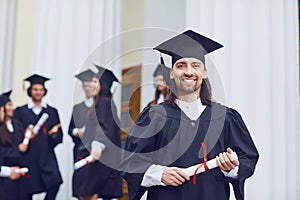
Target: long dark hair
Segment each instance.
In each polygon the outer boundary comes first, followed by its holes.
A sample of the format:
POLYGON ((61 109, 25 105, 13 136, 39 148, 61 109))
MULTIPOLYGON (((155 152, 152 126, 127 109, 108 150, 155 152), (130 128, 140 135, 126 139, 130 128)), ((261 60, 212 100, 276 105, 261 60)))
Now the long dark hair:
POLYGON ((99 82, 101 86, 101 88, 99 94, 95 96, 95 106, 97 106, 102 99, 105 98, 112 98, 112 94, 110 90, 110 86, 109 88, 106 84, 102 83, 99 80, 99 82))
MULTIPOLYGON (((200 91, 200 95, 201 103, 204 105, 210 105, 213 103, 212 96, 212 91, 210 82, 208 78, 204 78, 202 82, 200 91)), ((175 99, 177 99, 176 92, 177 94, 177 89, 174 80, 171 80, 170 87, 171 89, 169 97, 167 101, 167 103, 176 108, 175 99)))
POLYGON ((11 132, 8 129, 6 123, 6 112, 5 105, 3 106, 4 108, 4 120, 1 125, 0 130, 0 145, 5 147, 10 146, 12 146, 13 143, 12 136, 11 132))
POLYGON ((160 94, 163 94, 164 96, 164 101, 167 101, 169 93, 169 91, 170 91, 168 86, 166 86, 163 92, 159 91, 156 87, 155 93, 155 97, 153 101, 152 101, 150 105, 152 106, 157 104, 158 100, 160 96, 160 94))

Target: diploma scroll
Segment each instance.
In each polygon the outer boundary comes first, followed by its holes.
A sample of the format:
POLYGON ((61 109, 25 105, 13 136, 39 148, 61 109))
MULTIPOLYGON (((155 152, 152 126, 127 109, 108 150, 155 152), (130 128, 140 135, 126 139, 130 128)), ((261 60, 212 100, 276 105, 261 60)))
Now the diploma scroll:
POLYGON ((37 123, 34 127, 33 131, 34 133, 38 133, 43 124, 44 124, 49 117, 49 114, 45 113, 43 113, 43 114, 40 119, 39 119, 37 123))
MULTIPOLYGON (((193 176, 194 174, 194 173, 200 164, 199 164, 186 168, 182 169, 184 172, 190 176, 193 176)), ((218 165, 216 161, 216 158, 212 159, 206 162, 207 167, 210 169, 212 169, 218 167, 218 165)), ((202 166, 198 169, 196 174, 197 174, 207 171, 204 166, 204 165, 202 166)), ((237 154, 234 152, 230 154, 234 157, 232 158, 238 159, 237 154)))
POLYGON ((93 157, 91 156, 92 155, 88 156, 81 160, 77 161, 74 165, 74 170, 77 170, 87 165, 93 161, 93 157))
MULTIPOLYGON (((28 145, 31 137, 32 133, 28 128, 25 133, 25 136, 22 143, 28 145)), ((29 127, 30 129, 33 128, 33 125, 30 124, 29 127)))
POLYGON ((16 173, 25 174, 29 172, 29 169, 26 167, 22 168, 20 168, 15 170, 16 173))

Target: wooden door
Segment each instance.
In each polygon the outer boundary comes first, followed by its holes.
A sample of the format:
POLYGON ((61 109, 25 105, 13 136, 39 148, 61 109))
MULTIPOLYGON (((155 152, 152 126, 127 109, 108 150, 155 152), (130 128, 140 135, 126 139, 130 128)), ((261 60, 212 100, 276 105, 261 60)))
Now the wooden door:
MULTIPOLYGON (((121 127, 122 131, 121 134, 122 142, 122 146, 124 149, 125 142, 131 127, 132 127, 140 112, 141 90, 140 91, 141 81, 141 65, 123 69, 122 72, 122 87, 121 110, 121 127)), ((128 189, 126 181, 123 178, 123 192, 124 196, 119 200, 128 200, 128 189)))

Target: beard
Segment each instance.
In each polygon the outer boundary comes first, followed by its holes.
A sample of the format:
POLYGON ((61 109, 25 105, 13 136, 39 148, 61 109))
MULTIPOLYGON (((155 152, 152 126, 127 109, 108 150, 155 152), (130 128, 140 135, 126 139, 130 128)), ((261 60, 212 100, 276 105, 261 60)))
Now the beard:
POLYGON ((177 89, 178 95, 189 95, 193 93, 197 93, 196 92, 200 93, 201 83, 200 84, 197 82, 193 85, 185 85, 184 83, 180 82, 179 82, 176 87, 177 89))

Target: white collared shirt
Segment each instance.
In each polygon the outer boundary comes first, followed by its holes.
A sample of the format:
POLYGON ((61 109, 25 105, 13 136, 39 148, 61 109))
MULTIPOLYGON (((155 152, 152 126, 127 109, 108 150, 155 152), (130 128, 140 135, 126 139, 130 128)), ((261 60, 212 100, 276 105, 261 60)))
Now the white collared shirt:
POLYGON ((14 128, 11 120, 7 120, 6 122, 6 126, 8 130, 12 133, 14 130, 14 128))
POLYGON ((11 174, 11 168, 6 166, 1 166, 0 175, 0 177, 9 177, 11 174))
POLYGON ((157 104, 165 102, 164 101, 164 95, 162 94, 161 93, 157 101, 157 104))
POLYGON ((92 97, 88 98, 87 97, 84 101, 84 104, 89 108, 91 108, 93 106, 94 102, 94 98, 92 97))
POLYGON ((191 120, 195 120, 199 118, 199 117, 202 113, 206 107, 206 106, 202 104, 200 99, 198 99, 195 101, 191 102, 187 102, 177 99, 176 98, 175 102, 178 106, 191 120))
POLYGON ((47 104, 46 103, 42 101, 40 105, 33 104, 35 103, 31 100, 33 99, 30 99, 27 106, 29 108, 27 109, 32 109, 33 112, 37 115, 39 115, 42 110, 42 108, 47 108, 47 104))

